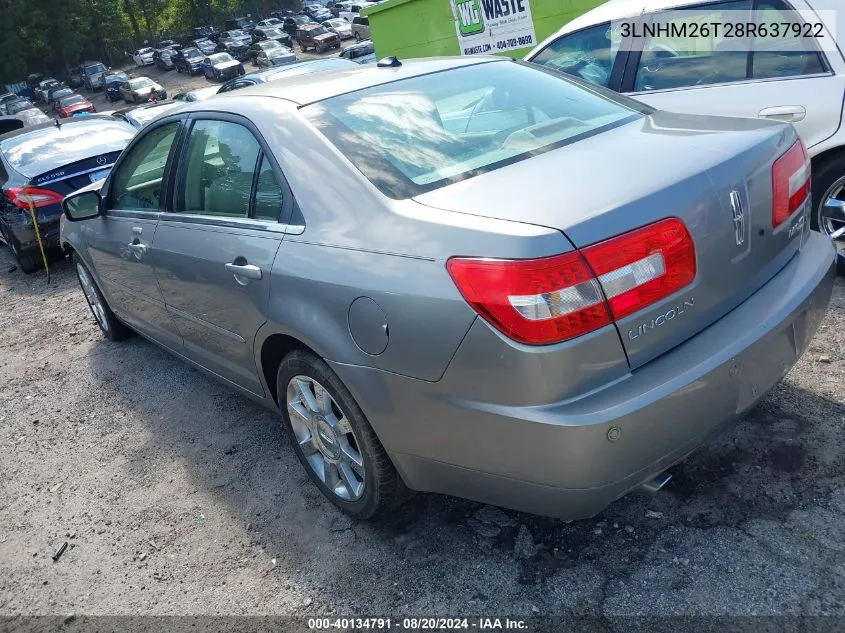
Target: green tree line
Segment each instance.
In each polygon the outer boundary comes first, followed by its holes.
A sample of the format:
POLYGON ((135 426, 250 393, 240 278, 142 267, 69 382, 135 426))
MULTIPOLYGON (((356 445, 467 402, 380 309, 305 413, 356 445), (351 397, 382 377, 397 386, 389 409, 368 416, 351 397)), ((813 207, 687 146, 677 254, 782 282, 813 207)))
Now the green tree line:
POLYGON ((98 59, 115 66, 126 62, 125 53, 148 42, 153 45, 163 38, 177 38, 190 31, 191 27, 206 24, 220 26, 225 19, 242 15, 263 16, 273 10, 298 6, 300 0, 0 0, 0 85, 24 80, 29 73, 38 72, 61 75, 84 59, 98 59))

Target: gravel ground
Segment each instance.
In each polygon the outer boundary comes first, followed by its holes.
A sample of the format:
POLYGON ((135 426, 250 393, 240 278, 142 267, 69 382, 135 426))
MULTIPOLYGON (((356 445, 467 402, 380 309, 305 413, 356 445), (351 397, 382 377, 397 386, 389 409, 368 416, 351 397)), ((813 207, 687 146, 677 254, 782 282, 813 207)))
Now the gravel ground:
POLYGON ((120 344, 102 341, 67 261, 55 264, 49 287, 43 273, 32 276, 10 271, 12 256, 0 247, 0 465, 0 614, 187 614, 412 615, 559 614, 597 616, 686 614, 845 614, 845 458, 843 454, 845 349, 845 282, 838 282, 829 313, 809 351, 782 383, 751 415, 674 470, 674 479, 659 495, 632 494, 593 519, 569 524, 436 495, 418 495, 382 524, 354 524, 334 509, 308 481, 273 415, 138 337, 120 344), (64 540, 71 545, 57 563, 49 557, 64 540))

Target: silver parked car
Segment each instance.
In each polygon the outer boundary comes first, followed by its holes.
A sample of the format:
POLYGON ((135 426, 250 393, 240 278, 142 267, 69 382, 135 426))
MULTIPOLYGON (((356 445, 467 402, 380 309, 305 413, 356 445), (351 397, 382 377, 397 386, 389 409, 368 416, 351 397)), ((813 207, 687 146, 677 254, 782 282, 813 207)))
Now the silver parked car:
POLYGON ((829 238, 808 229, 809 166, 793 127, 776 122, 669 114, 556 73, 507 59, 474 57, 381 63, 266 83, 186 106, 142 128, 105 181, 66 198, 62 234, 97 322, 107 338, 117 340, 134 330, 280 413, 294 450, 319 489, 341 509, 363 519, 387 512, 411 490, 433 491, 569 519, 593 515, 625 493, 657 477, 763 398, 806 349, 830 300, 835 252, 829 238))

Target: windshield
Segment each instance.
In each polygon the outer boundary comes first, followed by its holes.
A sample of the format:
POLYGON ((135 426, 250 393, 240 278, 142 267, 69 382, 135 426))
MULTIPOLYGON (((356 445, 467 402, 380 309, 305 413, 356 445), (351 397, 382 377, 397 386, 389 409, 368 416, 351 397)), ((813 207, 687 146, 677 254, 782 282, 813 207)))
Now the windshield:
POLYGON ((274 40, 259 42, 259 47, 265 51, 273 51, 282 47, 280 43, 274 40))
POLYGON ((213 43, 208 39, 199 39, 194 42, 197 46, 206 46, 213 45, 213 43))
POLYGON ((89 75, 103 72, 107 69, 101 62, 97 64, 93 64, 85 67, 85 73, 89 75))
POLYGON ((143 48, 138 50, 136 54, 140 55, 147 54, 153 52, 154 49, 150 48, 143 48))
POLYGON ((63 88, 56 91, 52 94, 54 100, 60 98, 73 94, 73 90, 69 88, 63 88))
POLYGON ((279 29, 275 28, 268 28, 264 30, 265 35, 270 38, 275 38, 281 36, 281 32, 279 29))
POLYGON ((133 79, 129 81, 130 88, 134 89, 150 87, 154 85, 154 82, 148 78, 143 77, 141 78, 133 79))
POLYGON ((246 37, 245 33, 241 30, 238 29, 234 30, 230 30, 227 35, 231 38, 242 38, 246 37))
POLYGON ((295 23, 298 24, 302 24, 309 23, 311 19, 306 16, 298 16, 300 17, 295 18, 295 23))
POLYGON ((85 101, 85 98, 80 95, 74 95, 61 99, 59 103, 62 107, 75 104, 82 103, 85 101))
POLYGON ((315 28, 309 29, 308 28, 307 33, 312 36, 316 36, 324 34, 328 32, 326 28, 322 26, 320 26, 315 28))
POLYGON ((266 26, 272 26, 274 25, 281 24, 281 20, 280 20, 276 18, 269 18, 263 21, 266 26))
POLYGON ((184 58, 191 59, 198 57, 202 57, 201 53, 198 49, 194 48, 190 48, 188 49, 184 49, 181 53, 184 58))
POLYGON ((226 62, 235 61, 228 53, 219 53, 214 55, 209 58, 213 64, 225 63, 226 62))
POLYGON ((401 80, 334 97, 304 108, 303 112, 334 145, 381 191, 392 198, 407 198, 526 159, 638 118, 641 113, 619 100, 580 85, 560 75, 517 62, 488 62, 401 80))
POLYGON ((334 28, 342 28, 349 25, 346 21, 340 18, 336 19, 328 20, 322 24, 330 26, 334 28))

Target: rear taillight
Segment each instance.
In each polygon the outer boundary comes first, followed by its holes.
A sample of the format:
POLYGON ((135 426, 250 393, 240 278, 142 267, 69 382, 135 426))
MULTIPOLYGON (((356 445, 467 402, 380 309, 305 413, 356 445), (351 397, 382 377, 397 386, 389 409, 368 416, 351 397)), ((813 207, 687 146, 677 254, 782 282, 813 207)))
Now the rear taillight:
POLYGON ((788 151, 775 161, 772 171, 773 189, 772 227, 776 228, 788 219, 795 211, 801 207, 810 195, 811 185, 811 166, 809 157, 803 142, 799 139, 788 151))
POLYGON ((678 219, 670 218, 583 249, 583 254, 597 276, 607 298, 614 319, 621 319, 676 292, 693 281, 696 274, 696 262, 694 244, 684 224, 678 219))
POLYGON ((6 192, 9 198, 14 205, 23 209, 28 209, 31 203, 35 208, 61 203, 64 197, 62 195, 50 190, 31 187, 10 187, 6 192))
POLYGON ((694 244, 686 228, 680 220, 671 218, 577 251, 547 258, 527 260, 509 260, 466 258, 451 258, 447 263, 447 270, 465 299, 481 315, 504 334, 520 342, 532 344, 548 344, 564 341, 589 333, 669 296, 692 282, 697 274, 694 244))
POLYGON ((453 258, 447 262, 447 269, 464 297, 475 310, 506 335, 521 342, 539 344, 561 341, 576 337, 611 323, 607 306, 598 283, 582 256, 577 251, 542 259, 524 260, 505 260, 453 258))

